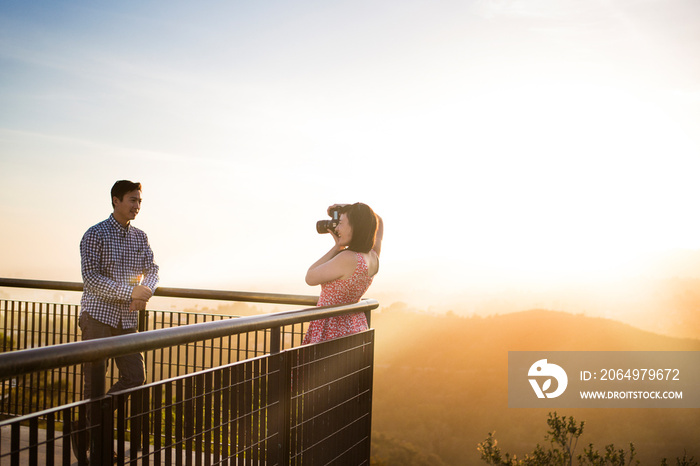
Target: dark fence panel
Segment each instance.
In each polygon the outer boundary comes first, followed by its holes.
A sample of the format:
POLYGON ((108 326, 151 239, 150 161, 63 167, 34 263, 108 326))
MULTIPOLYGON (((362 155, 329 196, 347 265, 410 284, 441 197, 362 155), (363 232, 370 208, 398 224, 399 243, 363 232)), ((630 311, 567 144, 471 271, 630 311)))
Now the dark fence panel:
MULTIPOLYGON (((2 352, 7 352, 72 342, 78 340, 78 321, 79 307, 71 304, 42 303, 4 300, 0 300, 0 317, 2 340, 2 352)), ((51 370, 22 375, 0 382, 0 415, 21 415, 35 412, 75 401, 81 399, 82 373, 80 366, 66 366, 51 370)))
POLYGON ((289 456, 291 465, 326 464, 369 464, 371 423, 374 332, 370 331, 314 345, 304 346, 290 352, 292 368, 292 394, 290 398, 291 418, 289 440, 289 456))

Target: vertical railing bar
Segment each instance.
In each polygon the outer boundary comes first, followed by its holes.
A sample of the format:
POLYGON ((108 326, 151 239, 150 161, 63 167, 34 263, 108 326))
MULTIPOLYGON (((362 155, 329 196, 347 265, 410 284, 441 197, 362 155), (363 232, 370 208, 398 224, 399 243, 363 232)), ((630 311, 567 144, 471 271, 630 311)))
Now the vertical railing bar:
MULTIPOLYGON (((46 383, 47 375, 46 371, 36 372, 36 384, 32 383, 29 388, 30 394, 36 396, 30 396, 30 400, 36 399, 35 405, 29 402, 28 406, 29 410, 28 413, 34 412, 42 409, 42 400, 45 400, 46 383), (42 375, 43 379, 44 383, 42 383, 42 375)), ((30 306, 28 302, 25 312, 25 321, 27 344, 26 348, 34 348, 38 343, 36 340, 36 311, 37 303, 33 301, 30 306)))
POLYGON ((203 439, 203 448, 198 450, 204 452, 204 466, 211 466, 211 444, 212 436, 211 432, 212 424, 212 373, 208 371, 204 376, 204 383, 201 410, 203 418, 202 431, 203 435, 199 434, 203 439))
POLYGON ((250 461, 251 449, 251 443, 252 436, 251 432, 252 428, 252 383, 253 376, 252 363, 250 361, 245 363, 245 384, 243 394, 244 411, 245 415, 244 426, 245 431, 243 443, 244 441, 246 460, 250 461))
POLYGON ((172 456, 174 435, 173 414, 173 409, 177 409, 174 405, 173 390, 173 382, 168 381, 166 384, 164 390, 165 394, 164 407, 165 410, 164 415, 164 440, 163 444, 165 451, 165 464, 172 465, 172 456))
POLYGON ((220 382, 221 386, 220 405, 221 411, 220 424, 221 422, 220 438, 222 439, 220 451, 222 461, 230 457, 229 433, 230 411, 229 399, 230 393, 230 386, 231 382, 230 377, 231 371, 230 367, 224 367, 221 372, 220 382))
POLYGON ((16 339, 14 336, 14 329, 16 328, 15 323, 16 316, 15 309, 15 303, 17 307, 17 312, 19 312, 20 303, 14 301, 10 315, 10 326, 6 327, 11 331, 12 338, 10 350, 19 349, 20 337, 19 332, 16 339))
POLYGON ((194 394, 195 426, 194 432, 195 444, 195 453, 196 451, 195 462, 196 466, 202 466, 203 437, 204 425, 204 400, 205 380, 206 376, 203 374, 197 374, 195 378, 194 394))
POLYGON ((270 404, 270 358, 267 357, 262 360, 263 365, 264 375, 262 382, 263 387, 261 391, 261 396, 262 400, 261 403, 264 407, 263 414, 263 420, 261 430, 263 439, 265 439, 263 446, 263 462, 267 462, 268 454, 270 443, 269 437, 270 429, 270 416, 272 412, 270 404))
POLYGON ((240 361, 241 343, 241 335, 240 333, 236 335, 237 342, 236 347, 236 361, 240 361))
POLYGON ((228 338, 227 349, 227 358, 225 362, 222 363, 228 364, 233 361, 231 360, 232 356, 232 348, 233 337, 232 335, 228 335, 227 340, 228 338))
MULTIPOLYGON (((19 340, 20 349, 27 349, 27 318, 26 314, 29 303, 25 302, 20 303, 20 308, 18 314, 18 331, 20 335, 19 340)), ((31 395, 34 379, 34 373, 33 373, 23 377, 23 386, 25 390, 28 388, 31 395), (29 383, 26 382, 27 378, 29 379, 29 383)), ((26 406, 24 398, 20 400, 18 396, 18 401, 20 408, 19 414, 22 415, 26 414, 25 409, 26 406)), ((31 396, 29 398, 31 401, 31 396)))
MULTIPOLYGON (((179 346, 177 348, 177 353, 175 358, 176 360, 176 370, 174 375, 172 372, 172 368, 168 369, 171 371, 168 377, 174 377, 180 375, 181 355, 181 350, 179 346)), ((169 360, 172 361, 173 347, 170 347, 169 352, 169 360)), ((172 328, 174 319, 172 313, 170 316, 170 325, 172 328)), ((178 314, 178 326, 179 326, 181 315, 178 314)))
POLYGON ((212 420, 213 430, 212 435, 214 440, 213 443, 213 459, 217 465, 220 463, 221 457, 221 402, 222 378, 222 369, 218 369, 214 374, 214 377, 212 390, 213 394, 213 416, 212 420))
MULTIPOLYGON (((56 372, 62 370, 59 368, 57 369, 50 369, 46 371, 45 385, 44 389, 45 393, 44 400, 45 398, 43 409, 47 409, 53 407, 52 401, 55 393, 56 387, 54 382, 56 372)), ((41 310, 38 321, 39 332, 38 339, 39 345, 41 345, 43 327, 46 320, 40 317, 45 313, 50 316, 52 307, 54 316, 50 319, 54 321, 56 310, 56 304, 45 304, 45 307, 41 310)), ((45 325, 49 325, 47 321, 45 325)), ((48 328, 46 330, 48 333, 48 328)))
POLYGON ((185 457, 187 466, 192 466, 192 454, 194 453, 193 444, 193 434, 195 430, 193 423, 195 414, 194 409, 194 385, 196 377, 187 377, 185 385, 185 421, 184 423, 185 431, 184 435, 186 448, 186 457, 185 457))
POLYGON ((162 443, 163 430, 163 384, 158 384, 153 387, 153 393, 149 398, 151 399, 152 409, 147 410, 151 413, 153 428, 153 439, 154 465, 161 465, 163 442, 162 443))
POLYGON ((279 366, 280 372, 279 377, 278 394, 280 406, 279 407, 279 456, 280 464, 286 466, 290 464, 291 446, 290 440, 292 425, 292 406, 293 384, 300 384, 300 379, 294 380, 292 373, 292 362, 293 358, 298 358, 299 350, 291 352, 283 352, 279 354, 279 366))
MULTIPOLYGON (((47 401, 51 401, 51 405, 47 403, 47 407, 51 407, 54 397, 58 397, 58 406, 67 403, 67 393, 65 393, 66 398, 62 404, 61 399, 64 392, 55 385, 62 380, 64 368, 58 368, 56 369, 51 369, 49 372, 51 376, 50 385, 50 395, 47 401), (58 375, 58 381, 56 378, 58 375)), ((54 329, 53 333, 55 342, 55 327, 58 313, 62 307, 62 304, 59 305, 55 304, 51 304, 47 310, 47 314, 51 316, 49 320, 40 319, 40 326, 46 329, 46 339, 45 337, 46 346, 49 346, 49 340, 48 335, 50 332, 49 324, 53 325, 54 329)))
MULTIPOLYGON (((137 417, 139 428, 136 445, 136 448, 140 447, 142 452, 142 457, 148 457, 150 450, 150 430, 152 410, 150 408, 150 388, 141 388, 136 392, 134 393, 136 401, 136 406, 132 405, 132 417, 137 417)), ((130 397, 133 401, 134 396, 130 397)))
MULTIPOLYGON (((3 328, 2 339, 2 344, 3 352, 7 351, 6 344, 8 337, 7 327, 6 326, 3 328)), ((3 323, 6 319, 7 315, 6 307, 7 309, 7 300, 0 300, 0 310, 3 314, 3 323)), ((3 400, 6 399, 5 386, 12 382, 10 381, 8 382, 3 380, 0 384, 0 395, 3 400)))
MULTIPOLYGON (((216 348, 217 342, 220 342, 222 337, 218 337, 216 338, 212 338, 211 343, 211 356, 209 360, 209 366, 210 368, 215 367, 216 356, 214 353, 214 348, 216 348)), ((221 320, 221 317, 212 317, 211 321, 217 320, 221 320)), ((221 343, 218 343, 219 347, 218 345, 219 350, 221 350, 221 343)))
POLYGON ((46 322, 46 328, 47 336, 45 340, 47 345, 53 344, 57 344, 56 334, 58 333, 58 344, 63 343, 68 341, 68 339, 64 338, 63 329, 63 316, 66 305, 61 303, 61 304, 53 306, 53 317, 50 323, 46 322), (48 333, 51 333, 51 337, 49 337, 48 333))
POLYGON ((22 335, 23 336, 22 341, 22 349, 28 349, 27 334, 27 324, 28 326, 27 317, 27 309, 30 303, 25 302, 22 303, 18 318, 19 320, 19 324, 18 328, 22 335))
MULTIPOLYGON (((65 304, 60 304, 54 308, 55 310, 52 325, 54 329, 52 333, 56 334, 55 326, 62 323, 64 314, 65 304)), ((63 380, 67 380, 69 377, 69 367, 68 366, 56 369, 56 374, 57 380, 52 377, 52 384, 59 383, 63 380)), ((68 390, 64 390, 57 386, 56 390, 59 405, 65 404, 69 402, 69 394, 68 390)), ((60 343, 66 342, 63 333, 59 332, 60 337, 59 339, 60 343)), ((50 331, 47 323, 47 333, 50 331)), ((55 341, 55 334, 54 336, 54 343, 55 341)))
POLYGON ((270 329, 270 353, 273 354, 279 353, 281 350, 281 327, 277 326, 279 327, 274 327, 270 329))
MULTIPOLYGON (((194 370, 198 372, 205 369, 205 364, 206 358, 205 354, 206 340, 200 340, 195 343, 196 353, 194 370)), ((206 317, 207 316, 197 315, 195 317, 195 324, 203 322, 206 317)))
POLYGON ((260 339, 261 331, 254 331, 252 335, 253 338, 253 342, 252 357, 256 357, 259 355, 260 339))
MULTIPOLYGON (((153 374, 156 375, 155 364, 155 360, 158 359, 159 369, 159 379, 164 380, 168 377, 164 377, 164 371, 165 363, 164 365, 165 356, 165 352, 166 348, 162 347, 159 351, 159 358, 154 357, 154 365, 153 374)), ((154 329, 158 328, 156 322, 155 313, 154 316, 154 321, 153 325, 154 329)), ((159 315, 163 315, 160 312, 159 315)), ((162 324, 161 327, 162 328, 162 324)))
POLYGON ((370 458, 371 450, 371 437, 372 421, 373 399, 374 358, 375 344, 375 331, 371 329, 364 338, 366 343, 363 349, 367 355, 367 364, 369 368, 366 377, 368 378, 366 387, 369 392, 369 396, 367 398, 365 412, 367 416, 367 423, 364 432, 368 436, 367 445, 365 452, 366 458, 370 458))
POLYGON ((98 437, 99 445, 96 450, 91 449, 91 460, 94 458, 101 458, 97 464, 109 465, 113 460, 113 434, 114 430, 113 423, 112 397, 104 397, 100 400, 94 403, 100 406, 96 413, 93 408, 91 418, 100 417, 97 429, 91 432, 91 438, 98 437))
POLYGON ((40 336, 41 338, 40 329, 40 321, 38 318, 37 311, 37 306, 39 309, 39 313, 42 313, 43 303, 33 302, 31 310, 31 338, 30 336, 31 347, 41 346, 41 343, 40 336))
POLYGON ((184 380, 179 378, 175 382, 175 396, 176 400, 175 411, 175 443, 176 447, 175 451, 176 457, 176 466, 182 466, 183 463, 182 459, 184 447, 183 440, 183 436, 184 430, 183 421, 186 415, 184 395, 184 380))
MULTIPOLYGON (((199 352, 198 341, 196 341, 192 343, 193 357, 192 368, 192 372, 198 372, 199 352)), ((199 323, 199 315, 196 314, 192 316, 194 320, 193 324, 195 324, 199 323)))
POLYGON ((210 344, 209 353, 210 353, 209 364, 208 368, 212 368, 215 367, 215 353, 214 349, 215 349, 216 342, 218 339, 213 338, 210 340, 210 344))
POLYGON ((260 434, 259 433, 261 421, 259 407, 260 409, 260 370, 261 360, 259 359, 251 362, 251 372, 252 382, 251 403, 252 417, 251 440, 250 444, 252 448, 251 455, 252 464, 258 464, 258 455, 260 434))
MULTIPOLYGON (((65 320, 68 315, 70 319, 71 312, 68 310, 73 306, 61 303, 58 307, 57 314, 54 318, 52 325, 52 330, 54 334, 57 333, 59 334, 59 343, 64 343, 77 340, 77 335, 74 336, 74 338, 70 338, 69 332, 68 328, 69 328, 68 324, 65 320)), ((55 343, 55 334, 54 336, 54 345, 55 343)))
POLYGON ((227 406, 225 410, 227 422, 226 423, 226 427, 228 434, 225 438, 227 439, 229 464, 233 465, 236 464, 236 453, 237 417, 236 390, 235 386, 237 379, 236 375, 238 370, 234 367, 227 367, 227 380, 228 380, 225 399, 227 406))
POLYGON ((237 459, 240 459, 239 455, 244 455, 245 445, 245 432, 246 412, 244 402, 244 393, 246 385, 245 371, 246 363, 242 363, 236 366, 235 400, 236 410, 235 440, 237 459))
POLYGON ((250 359, 250 332, 247 332, 245 335, 245 359, 250 359))
MULTIPOLYGON (((185 373, 189 373, 189 360, 190 354, 191 344, 184 345, 186 350, 185 353, 185 373)), ((186 321, 185 325, 190 325, 190 315, 188 314, 184 317, 186 317, 186 321)))
MULTIPOLYGON (((76 398, 80 398, 83 391, 84 382, 83 365, 74 366, 72 381, 72 385, 74 388, 74 395, 76 398)), ((78 341, 79 319, 80 308, 76 305, 72 314, 73 318, 69 320, 69 324, 72 329, 75 341, 78 341)))
POLYGON ((16 423, 11 425, 11 466, 20 466, 20 423, 16 423))
POLYGON ((282 387, 281 375, 282 369, 281 365, 282 357, 281 353, 271 353, 268 359, 268 389, 266 417, 267 417, 266 430, 267 444, 265 462, 274 465, 280 465, 282 442, 282 406, 281 397, 282 387))
POLYGON ((46 466, 53 466, 55 461, 54 462, 55 452, 55 413, 51 412, 46 415, 46 437, 45 446, 46 462, 46 466))
POLYGON ((29 466, 38 466, 38 418, 34 417, 30 419, 29 426, 29 443, 28 450, 29 462, 29 466))
POLYGON ((0 300, 0 304, 1 304, 0 308, 3 312, 3 339, 2 344, 3 352, 9 351, 7 346, 8 338, 8 327, 7 323, 8 317, 8 300, 0 300))
POLYGON ((63 421, 62 436, 61 442, 62 448, 62 465, 70 464, 71 444, 70 433, 70 429, 71 423, 73 416, 73 408, 67 408, 60 411, 60 417, 63 421))
POLYGON ((119 395, 114 397, 113 403, 116 403, 116 415, 117 446, 115 452, 117 456, 117 463, 123 464, 125 460, 126 425, 126 413, 125 404, 126 404, 124 395, 119 395))

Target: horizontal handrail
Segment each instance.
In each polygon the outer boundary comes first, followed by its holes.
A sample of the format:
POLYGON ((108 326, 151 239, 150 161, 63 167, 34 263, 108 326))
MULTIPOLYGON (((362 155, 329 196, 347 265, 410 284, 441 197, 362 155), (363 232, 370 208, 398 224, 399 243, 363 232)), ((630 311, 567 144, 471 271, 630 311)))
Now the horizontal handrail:
POLYGON ((230 335, 278 327, 350 313, 367 312, 377 308, 379 304, 375 299, 367 299, 354 304, 309 308, 248 317, 201 323, 178 327, 159 329, 132 334, 15 351, 0 354, 0 380, 24 374, 105 359, 128 354, 173 346, 230 335))
MULTIPOLYGON (((159 287, 154 291, 154 296, 178 298, 205 299, 213 300, 251 302, 272 304, 301 305, 315 306, 319 297, 310 295, 279 294, 271 293, 192 289, 159 287)), ((0 287, 8 287, 83 292, 83 282, 73 282, 38 280, 6 278, 0 278, 0 287)))

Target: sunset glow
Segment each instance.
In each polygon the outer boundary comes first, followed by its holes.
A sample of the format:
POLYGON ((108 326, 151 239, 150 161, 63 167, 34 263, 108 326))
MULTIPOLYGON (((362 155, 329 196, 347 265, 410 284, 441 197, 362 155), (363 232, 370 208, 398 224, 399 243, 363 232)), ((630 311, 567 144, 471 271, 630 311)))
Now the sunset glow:
POLYGON ((458 5, 339 4, 295 9, 212 5, 195 9, 182 3, 157 11, 145 4, 94 10, 71 2, 60 13, 47 1, 32 14, 6 5, 1 25, 0 59, 5 76, 0 92, 1 215, 12 228, 3 229, 1 275, 79 281, 77 242, 86 228, 109 215, 107 190, 118 177, 143 182, 144 207, 134 223, 147 231, 161 268, 164 285, 315 293, 302 282, 310 261, 329 246, 312 228, 332 202, 364 201, 383 216, 387 224, 381 276, 371 291, 387 299, 448 307, 466 291, 502 290, 511 286, 548 287, 563 283, 643 275, 646 256, 679 249, 700 250, 700 220, 693 214, 700 189, 694 178, 700 167, 699 107, 694 4, 681 1, 664 16, 631 2, 475 2, 458 5))
MULTIPOLYGON (((79 243, 86 230, 111 215, 110 188, 120 178, 142 183, 142 205, 133 225, 147 233, 163 287, 319 296, 322 287, 306 285, 307 269, 337 253, 330 235, 315 232, 331 204, 364 202, 382 217, 384 228, 379 270, 365 296, 379 302, 357 352, 340 340, 327 345, 343 349, 343 364, 359 355, 374 363, 324 384, 330 394, 367 381, 354 400, 373 409, 351 428, 359 432, 371 425, 371 464, 439 466, 486 463, 483 445, 498 438, 502 458, 535 461, 563 435, 565 448, 578 444, 575 455, 621 455, 634 444, 640 464, 689 464, 700 459, 698 410, 671 405, 625 409, 563 407, 559 415, 585 423, 586 435, 572 443, 575 427, 555 429, 548 405, 525 410, 510 404, 511 352, 539 352, 515 383, 545 394, 550 374, 534 372, 538 384, 527 383, 532 367, 566 367, 557 353, 666 352, 693 362, 685 353, 700 350, 700 59, 700 0, 533 0, 135 1, 35 0, 0 4, 0 277, 82 282, 79 243)), ((284 453, 283 444, 306 445, 306 423, 269 422, 254 394, 268 392, 275 413, 299 409, 319 426, 319 409, 332 418, 349 404, 317 408, 318 391, 286 385, 278 366, 313 382, 321 366, 304 355, 327 353, 324 346, 294 353, 307 323, 295 323, 291 332, 283 330, 283 350, 267 363, 259 350, 276 342, 274 330, 224 338, 240 357, 255 345, 255 360, 232 367, 214 340, 190 344, 218 352, 189 359, 227 366, 221 378, 213 369, 192 378, 197 395, 203 379, 222 399, 222 413, 211 413, 211 395, 193 404, 200 414, 184 416, 205 424, 207 438, 193 447, 213 456, 250 450, 226 442, 245 430, 267 451, 265 462, 284 453), (244 423, 236 396, 261 410, 244 423), (253 374, 253 392, 236 378, 253 374)), ((156 292, 146 309, 178 312, 177 323, 185 313, 251 316, 291 309, 279 304, 163 297, 156 292)), ((0 287, 0 300, 7 325, 8 306, 21 313, 17 301, 78 304, 81 293, 0 287)), ((51 321, 34 316, 21 316, 42 340, 51 321)), ((170 454, 169 433, 151 435, 158 447, 141 453, 170 454)), ((148 371, 177 354, 179 364, 183 347, 149 358, 148 371)), ((336 454, 318 443, 290 461, 306 462, 318 448, 329 458, 336 454)), ((699 375, 682 364, 683 384, 694 389, 699 375)), ((28 398, 45 378, 28 377, 32 390, 13 390, 28 398)), ((34 343, 13 327, 2 338, 34 343)), ((610 381, 615 394, 631 390, 620 377, 610 381)), ((635 355, 635 370, 659 362, 635 355)), ((70 381, 50 380, 75 392, 75 373, 70 381)), ((649 380, 639 391, 668 390, 649 380)), ((345 451, 366 451, 364 440, 345 451)), ((549 458, 572 460, 559 450, 549 458)), ((601 369, 581 366, 578 375, 601 369)), ((81 431, 65 422, 64 433, 81 431)))

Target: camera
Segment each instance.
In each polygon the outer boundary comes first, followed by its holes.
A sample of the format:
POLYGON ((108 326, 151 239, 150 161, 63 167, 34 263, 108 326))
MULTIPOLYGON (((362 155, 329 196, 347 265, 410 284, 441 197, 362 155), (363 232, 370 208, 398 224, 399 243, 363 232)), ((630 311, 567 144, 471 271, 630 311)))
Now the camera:
POLYGON ((334 230, 338 225, 340 218, 340 209, 332 209, 328 212, 332 220, 321 220, 317 222, 316 227, 318 233, 321 234, 328 233, 328 230, 334 230))

